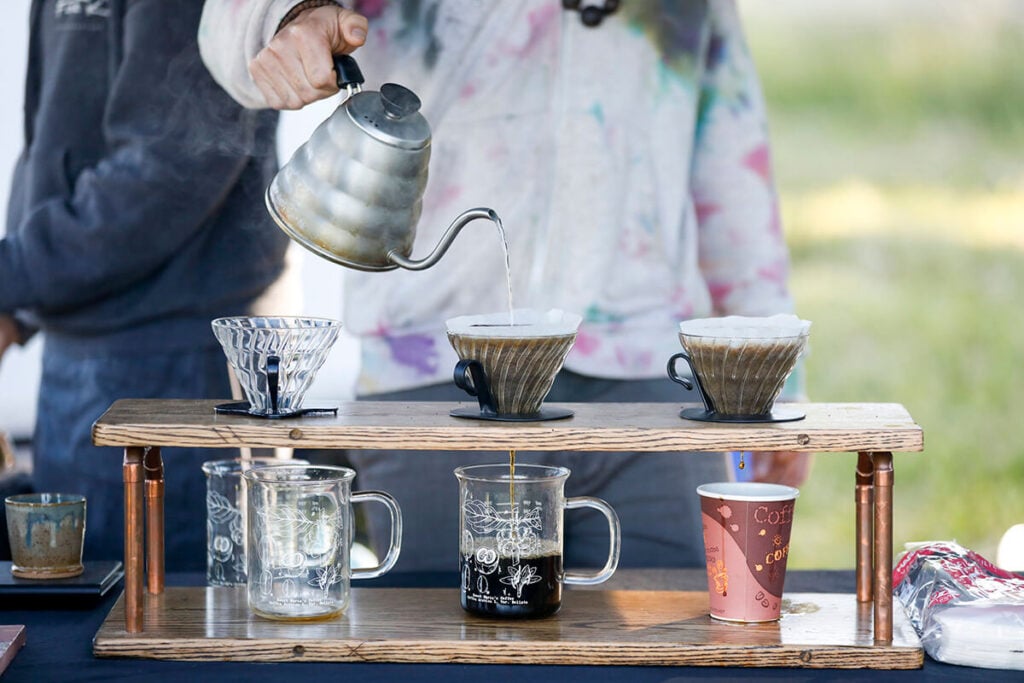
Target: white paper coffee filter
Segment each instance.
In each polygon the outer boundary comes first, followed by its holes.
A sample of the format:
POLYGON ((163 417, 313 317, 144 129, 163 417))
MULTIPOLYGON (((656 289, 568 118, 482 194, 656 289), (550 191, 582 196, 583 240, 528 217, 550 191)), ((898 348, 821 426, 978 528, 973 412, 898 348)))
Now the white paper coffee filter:
POLYGON ((796 500, 799 496, 799 489, 785 485, 759 482, 717 482, 699 485, 696 490, 699 496, 719 499, 750 502, 767 502, 796 500))
POLYGON ((510 316, 509 312, 461 316, 446 320, 446 328, 449 333, 462 336, 506 338, 560 336, 575 333, 582 319, 580 315, 556 309, 545 311, 534 309, 515 309, 514 314, 514 325, 510 325, 510 316))
POLYGON ((773 339, 806 336, 812 323, 791 314, 779 314, 765 317, 729 316, 714 318, 702 318, 680 322, 680 333, 687 336, 702 337, 712 337, 726 339, 773 339))

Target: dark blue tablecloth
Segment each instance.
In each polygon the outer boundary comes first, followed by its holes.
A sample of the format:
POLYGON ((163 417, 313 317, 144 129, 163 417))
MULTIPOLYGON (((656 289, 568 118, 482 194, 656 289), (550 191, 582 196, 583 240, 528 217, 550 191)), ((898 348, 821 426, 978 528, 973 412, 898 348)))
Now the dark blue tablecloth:
MULTIPOLYGON (((287 681, 360 683, 397 681, 412 683, 493 683, 498 681, 616 683, 675 683, 695 679, 737 680, 906 681, 1023 681, 1023 673, 948 666, 926 658, 924 669, 915 671, 831 670, 722 668, 424 664, 176 662, 134 659, 99 659, 92 656, 92 639, 106 617, 122 587, 118 586, 101 600, 74 604, 4 599, 0 604, 0 624, 26 624, 27 642, 3 676, 3 683, 59 681, 204 681, 257 683, 261 681, 280 683, 287 681)), ((785 589, 792 592, 854 592, 853 572, 789 572, 785 589)), ((456 573, 407 575, 395 574, 371 581, 359 582, 359 586, 457 587, 456 573)), ((204 577, 197 575, 171 575, 167 582, 172 585, 202 585, 204 577)), ((696 570, 686 579, 694 584, 686 588, 698 590, 704 588, 704 573, 696 570)))

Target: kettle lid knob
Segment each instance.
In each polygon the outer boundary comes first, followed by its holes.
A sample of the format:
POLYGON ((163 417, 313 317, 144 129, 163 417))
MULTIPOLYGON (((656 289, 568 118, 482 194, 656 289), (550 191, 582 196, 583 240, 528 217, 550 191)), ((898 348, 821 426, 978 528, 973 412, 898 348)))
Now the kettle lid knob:
POLYGON ((400 119, 415 113, 421 108, 421 101, 412 91, 405 87, 394 83, 384 83, 380 89, 380 98, 386 116, 393 119, 400 119))

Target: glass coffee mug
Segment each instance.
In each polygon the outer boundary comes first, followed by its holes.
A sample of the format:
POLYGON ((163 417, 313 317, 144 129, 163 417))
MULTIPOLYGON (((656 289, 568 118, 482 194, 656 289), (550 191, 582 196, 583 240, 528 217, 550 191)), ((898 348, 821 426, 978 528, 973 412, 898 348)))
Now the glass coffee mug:
POLYGON ((280 620, 310 620, 330 618, 344 611, 349 601, 351 579, 375 578, 389 571, 398 559, 402 533, 401 512, 395 499, 387 493, 372 491, 352 493, 350 488, 356 472, 349 468, 325 466, 283 466, 248 470, 244 475, 248 488, 248 603, 255 614, 266 618, 280 620), (369 501, 381 502, 389 509, 392 530, 389 549, 383 561, 376 568, 350 569, 350 549, 354 534, 351 504, 369 501))
POLYGON ((484 616, 510 618, 539 618, 554 614, 561 606, 563 584, 598 584, 610 578, 618 565, 620 550, 620 528, 617 514, 605 501, 592 497, 564 498, 564 485, 571 472, 567 468, 517 464, 514 468, 504 464, 459 467, 454 471, 460 485, 460 543, 461 605, 468 612, 484 616), (610 542, 608 558, 603 568, 593 573, 567 572, 563 569, 563 510, 592 507, 604 514, 608 522, 610 542))
POLYGON ((207 535, 207 583, 211 585, 227 586, 246 584, 247 499, 242 475, 246 470, 258 467, 306 465, 307 461, 299 459, 284 460, 271 457, 252 457, 208 461, 203 463, 202 470, 206 477, 207 535))

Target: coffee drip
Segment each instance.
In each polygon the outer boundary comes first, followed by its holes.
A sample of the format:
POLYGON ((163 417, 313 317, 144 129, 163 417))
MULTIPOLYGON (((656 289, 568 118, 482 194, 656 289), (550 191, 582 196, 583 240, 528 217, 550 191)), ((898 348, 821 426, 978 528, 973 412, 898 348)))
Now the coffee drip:
MULTIPOLYGON (((509 451, 509 496, 511 508, 514 516, 516 511, 515 494, 515 474, 516 452, 515 448, 509 451)), ((513 527, 513 535, 515 532, 515 524, 513 527)))

